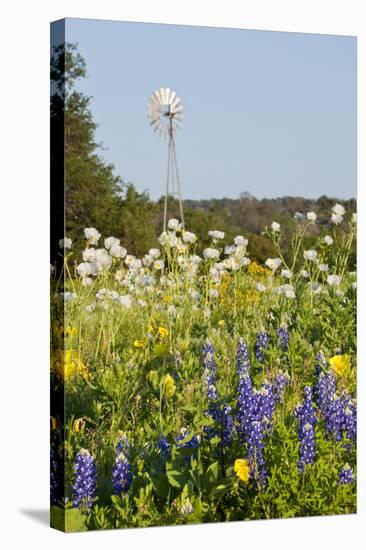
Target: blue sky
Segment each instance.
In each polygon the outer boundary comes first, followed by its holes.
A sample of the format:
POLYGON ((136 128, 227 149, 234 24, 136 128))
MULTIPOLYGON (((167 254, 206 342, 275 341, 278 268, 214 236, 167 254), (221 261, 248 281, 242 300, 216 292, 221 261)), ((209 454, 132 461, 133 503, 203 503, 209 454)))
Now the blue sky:
POLYGON ((78 84, 78 88, 92 97, 91 105, 94 118, 98 124, 97 140, 103 142, 102 157, 115 165, 116 173, 134 184, 139 191, 147 190, 153 199, 163 195, 167 155, 167 142, 158 138, 149 127, 146 112, 147 99, 158 87, 170 87, 178 93, 184 106, 184 123, 176 138, 178 160, 184 198, 238 197, 241 192, 248 191, 256 197, 301 196, 315 198, 323 194, 339 198, 347 198, 356 196, 356 39, 352 37, 228 29, 75 19, 67 19, 66 40, 79 44, 79 51, 86 60, 88 77, 78 84))

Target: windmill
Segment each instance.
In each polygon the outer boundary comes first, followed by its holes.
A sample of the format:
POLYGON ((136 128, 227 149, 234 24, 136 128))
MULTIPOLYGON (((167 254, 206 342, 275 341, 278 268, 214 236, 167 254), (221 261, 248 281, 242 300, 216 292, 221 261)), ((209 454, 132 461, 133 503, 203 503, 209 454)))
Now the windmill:
POLYGON ((154 132, 157 132, 160 137, 164 138, 168 138, 168 156, 166 186, 164 209, 164 231, 166 231, 167 221, 168 199, 171 196, 178 201, 181 220, 183 229, 184 229, 184 220, 180 181, 176 154, 175 137, 175 132, 180 128, 183 117, 183 107, 180 99, 175 92, 169 88, 159 88, 148 98, 148 117, 154 132))

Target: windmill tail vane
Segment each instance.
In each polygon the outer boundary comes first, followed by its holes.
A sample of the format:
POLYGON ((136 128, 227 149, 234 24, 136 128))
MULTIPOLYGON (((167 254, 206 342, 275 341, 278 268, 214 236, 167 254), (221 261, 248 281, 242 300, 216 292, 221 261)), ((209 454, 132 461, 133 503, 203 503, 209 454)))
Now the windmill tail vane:
POLYGON ((173 203, 178 200, 179 212, 183 228, 184 230, 184 218, 180 179, 177 160, 175 137, 176 131, 181 127, 183 116, 183 107, 180 99, 175 92, 169 88, 160 88, 152 94, 148 100, 148 118, 154 132, 157 132, 160 137, 168 138, 168 150, 167 171, 165 192, 164 211, 164 231, 166 231, 167 226, 169 199, 171 196, 173 203))

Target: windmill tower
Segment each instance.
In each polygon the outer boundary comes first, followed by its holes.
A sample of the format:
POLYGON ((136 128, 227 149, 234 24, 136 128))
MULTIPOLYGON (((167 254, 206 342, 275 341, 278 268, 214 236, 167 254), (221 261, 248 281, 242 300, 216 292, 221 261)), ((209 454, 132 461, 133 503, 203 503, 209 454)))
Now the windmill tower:
POLYGON ((180 214, 183 230, 184 228, 184 219, 180 180, 177 161, 175 139, 175 132, 180 128, 183 117, 183 107, 180 99, 174 91, 169 88, 159 88, 148 98, 148 116, 150 124, 155 132, 162 138, 168 138, 168 155, 166 185, 164 208, 164 231, 166 231, 168 211, 168 203, 169 197, 178 200, 180 214))

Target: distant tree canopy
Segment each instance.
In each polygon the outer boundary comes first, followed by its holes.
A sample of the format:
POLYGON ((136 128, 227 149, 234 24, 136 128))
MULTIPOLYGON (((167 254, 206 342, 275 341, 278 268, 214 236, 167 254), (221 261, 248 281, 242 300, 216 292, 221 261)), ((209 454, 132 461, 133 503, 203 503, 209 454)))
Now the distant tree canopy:
MULTIPOLYGON (((112 235, 119 238, 130 253, 140 255, 158 244, 157 237, 162 232, 164 200, 152 201, 147 192, 139 193, 132 183, 127 183, 115 173, 113 164, 107 164, 100 154, 101 145, 96 142, 95 133, 97 125, 93 119, 90 104, 91 98, 76 90, 75 83, 86 76, 86 63, 73 43, 54 49, 51 61, 51 126, 64 115, 65 139, 66 234, 75 242, 77 251, 83 246, 83 228, 96 227, 105 238, 112 235)), ((261 262, 274 253, 272 246, 261 232, 274 220, 281 223, 285 240, 295 225, 294 212, 315 211, 318 215, 318 223, 312 228, 315 234, 325 230, 324 226, 329 218, 331 208, 335 202, 341 202, 350 213, 356 211, 356 201, 352 199, 345 201, 325 196, 313 200, 300 197, 287 197, 257 200, 247 192, 242 192, 237 199, 184 200, 184 207, 186 227, 197 234, 201 248, 208 244, 208 230, 219 229, 226 232, 226 242, 230 242, 238 233, 249 237, 249 253, 261 262)), ((168 211, 177 217, 178 205, 171 198, 168 211)))

